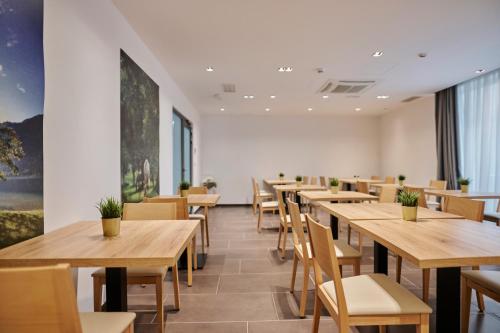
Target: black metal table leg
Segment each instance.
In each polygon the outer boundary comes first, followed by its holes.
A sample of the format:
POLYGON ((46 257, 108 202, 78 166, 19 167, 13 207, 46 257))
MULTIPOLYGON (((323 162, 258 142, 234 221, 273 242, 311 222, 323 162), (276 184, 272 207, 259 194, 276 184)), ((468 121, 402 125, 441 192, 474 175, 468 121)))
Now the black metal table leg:
POLYGON ((339 224, 338 219, 336 216, 332 215, 330 215, 330 227, 332 231, 332 235, 334 240, 336 240, 338 239, 339 229, 339 224))
POLYGON ((436 311, 436 332, 456 333, 460 333, 460 283, 461 267, 454 267, 450 268, 437 268, 436 311))
POLYGON ((121 268, 105 268, 106 282, 106 312, 127 312, 127 270, 125 267, 121 268))
POLYGON ((374 242, 374 273, 382 273, 387 275, 388 273, 388 251, 386 247, 375 241, 374 242))
POLYGON ((301 198, 298 194, 298 192, 296 192, 296 202, 299 208, 299 211, 301 211, 301 207, 302 203, 301 202, 301 198))
MULTIPOLYGON (((285 213, 288 214, 289 214, 288 205, 286 193, 286 191, 282 191, 281 193, 282 195, 285 208, 285 213)), ((300 205, 299 208, 300 210, 300 205)))

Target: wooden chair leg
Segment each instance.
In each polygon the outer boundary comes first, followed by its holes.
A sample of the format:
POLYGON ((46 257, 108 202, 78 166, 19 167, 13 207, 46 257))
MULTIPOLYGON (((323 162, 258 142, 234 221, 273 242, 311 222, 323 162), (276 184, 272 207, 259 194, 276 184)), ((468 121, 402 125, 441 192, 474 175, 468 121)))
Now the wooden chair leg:
POLYGON ((253 197, 253 201, 252 206, 253 204, 253 208, 254 216, 257 212, 257 208, 256 203, 257 203, 256 196, 254 193, 253 197))
POLYGON ((207 247, 211 246, 210 245, 209 233, 208 226, 208 207, 206 207, 204 208, 205 222, 205 229, 206 235, 207 247))
POLYGON ((172 277, 174 293, 174 306, 175 310, 179 310, 180 308, 180 299, 179 280, 178 267, 176 263, 172 268, 172 277))
MULTIPOLYGON (((308 262, 304 262, 304 268, 303 283, 301 296, 299 312, 301 318, 305 318, 305 314, 307 299, 308 292, 309 278, 309 264, 308 262)), ((304 261, 306 261, 306 258, 304 258, 304 261)))
POLYGON ((339 265, 340 276, 343 277, 343 266, 341 265, 339 265))
POLYGON ((467 281, 465 277, 461 277, 461 333, 468 333, 469 323, 470 312, 471 296, 471 288, 467 285, 467 281))
POLYGON ((318 293, 317 289, 315 295, 314 309, 313 320, 313 324, 312 333, 318 333, 320 320, 322 305, 322 303, 317 293, 318 293))
POLYGON ((354 276, 356 276, 360 275, 360 269, 361 263, 361 259, 357 259, 355 263, 353 264, 353 268, 354 276))
POLYGON ((294 249, 294 254, 292 272, 292 276, 290 288, 290 293, 294 294, 294 288, 296 277, 297 268, 298 262, 298 257, 294 249))
POLYGON ((279 252, 281 249, 281 244, 282 230, 283 228, 280 222, 279 228, 278 243, 277 248, 279 252))
POLYGON ((401 283, 401 279, 402 261, 402 257, 398 255, 397 257, 396 270, 396 281, 399 283, 401 283))
MULTIPOLYGON (((476 294, 476 299, 478 304, 478 308, 480 312, 484 312, 485 310, 484 298, 482 294, 476 290, 475 292, 476 294)), ((478 270, 481 268, 478 266, 473 266, 472 269, 474 270, 478 270)))
POLYGON ((420 325, 417 325, 417 333, 429 333, 429 314, 421 314, 421 316, 420 325))
POLYGON ((429 299, 430 277, 430 269, 423 269, 422 272, 422 280, 423 284, 422 291, 422 298, 423 302, 427 303, 428 305, 429 299))
POLYGON ((196 270, 197 270, 198 266, 197 249, 196 246, 196 236, 194 236, 192 241, 193 261, 193 269, 196 270))
POLYGON ((93 277, 93 290, 94 308, 94 312, 101 312, 102 308, 102 293, 103 279, 100 279, 102 278, 95 276, 97 277, 93 277))
POLYGON ((348 225, 348 229, 347 242, 350 246, 351 243, 351 229, 350 225, 348 225))
POLYGON ((205 231, 206 225, 204 220, 201 220, 200 223, 201 234, 202 252, 205 253, 205 231))
POLYGON ((134 333, 134 322, 132 322, 126 330, 125 333, 134 333))
POLYGON ((283 235, 283 241, 281 257, 284 258, 285 258, 286 254, 286 250, 288 229, 288 224, 285 224, 287 225, 282 228, 284 228, 283 235))
POLYGON ((386 326, 380 325, 379 326, 379 333, 386 333, 386 326))
POLYGON ((262 215, 263 215, 261 204, 260 206, 259 204, 258 211, 259 209, 258 216, 257 230, 260 234, 261 230, 262 215))
POLYGON ((159 322, 160 326, 160 332, 163 333, 164 331, 164 318, 163 297, 163 281, 162 276, 158 276, 155 282, 156 288, 156 295, 157 317, 157 321, 159 322))
POLYGON ((192 243, 191 240, 187 246, 187 281, 188 287, 191 287, 192 285, 192 243))

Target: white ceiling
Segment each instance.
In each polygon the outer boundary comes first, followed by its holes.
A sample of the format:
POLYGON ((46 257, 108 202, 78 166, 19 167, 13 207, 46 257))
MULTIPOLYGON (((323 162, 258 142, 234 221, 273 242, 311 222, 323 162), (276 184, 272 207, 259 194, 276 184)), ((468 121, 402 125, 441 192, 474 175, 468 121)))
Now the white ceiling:
POLYGON ((221 114, 220 108, 224 106, 226 114, 307 114, 307 108, 312 106, 314 114, 353 114, 356 107, 363 108, 358 114, 379 114, 395 108, 407 97, 426 95, 476 76, 475 70, 481 68, 492 70, 500 67, 500 0, 354 0, 337 1, 329 0, 197 0, 114 0, 115 4, 173 77, 195 107, 203 113, 221 114), (376 85, 358 97, 333 96, 325 101, 317 91, 327 79, 376 80, 376 85), (236 93, 222 93, 222 83, 236 84, 236 93), (293 72, 280 74, 277 70, 281 66, 293 66, 293 72), (376 50, 383 50, 384 56, 377 58, 370 56, 376 50), (377 100, 376 95, 390 95, 388 100, 377 100), (206 66, 214 66, 215 72, 205 72, 206 66), (420 51, 429 54, 425 59, 417 56, 420 51), (253 100, 242 99, 246 95, 256 95, 253 100), (324 68, 324 74, 315 73, 318 67, 324 68), (269 95, 277 95, 276 99, 270 100, 269 95), (272 112, 264 111, 268 106, 272 112), (221 99, 214 98, 217 93, 221 99))

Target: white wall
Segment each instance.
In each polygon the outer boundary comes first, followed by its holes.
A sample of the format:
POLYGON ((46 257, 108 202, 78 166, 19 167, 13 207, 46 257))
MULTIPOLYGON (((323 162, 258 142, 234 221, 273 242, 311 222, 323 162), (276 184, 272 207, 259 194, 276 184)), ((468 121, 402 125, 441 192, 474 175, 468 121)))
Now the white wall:
POLYGON ((392 175, 396 176, 401 173, 407 175, 407 183, 420 184, 428 184, 430 179, 435 179, 437 170, 436 142, 434 114, 434 96, 429 96, 415 101, 408 104, 403 107, 381 116, 380 129, 380 151, 381 171, 383 175, 392 175))
POLYGON ((221 204, 239 204, 252 202, 251 176, 261 179, 269 177, 276 178, 279 172, 283 171, 287 177, 292 178, 299 174, 313 176, 352 176, 356 174, 363 176, 375 175, 379 173, 379 117, 353 116, 349 117, 303 116, 260 116, 208 115, 203 117, 202 154, 202 176, 214 176, 218 183, 218 192, 222 194, 221 204))
MULTIPOLYGON (((49 231, 80 220, 100 218, 94 206, 101 197, 112 195, 120 197, 120 47, 160 86, 160 191, 164 194, 170 193, 172 185, 172 132, 171 117, 173 105, 194 123, 194 148, 198 153, 199 131, 199 116, 171 78, 110 1, 106 0, 46 0, 44 30, 46 81, 44 131, 44 186, 45 230, 49 231)), ((82 309, 91 309, 92 300, 90 270, 81 268, 79 278, 79 304, 82 309)), ((199 178, 199 160, 196 152, 193 163, 194 179, 199 178)))

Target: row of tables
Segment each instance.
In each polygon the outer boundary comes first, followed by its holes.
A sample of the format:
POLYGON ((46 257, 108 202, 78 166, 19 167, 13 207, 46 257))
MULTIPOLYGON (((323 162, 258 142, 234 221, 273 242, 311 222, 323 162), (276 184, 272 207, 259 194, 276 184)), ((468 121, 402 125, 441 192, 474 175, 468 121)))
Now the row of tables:
MULTIPOLYGON (((349 191, 340 191, 334 194, 318 185, 297 185, 290 182, 285 185, 273 185, 276 190, 286 192, 294 192, 299 202, 301 198, 313 202, 318 202, 320 208, 329 214, 333 238, 338 240, 339 221, 349 224, 351 228, 374 241, 374 272, 388 274, 388 250, 410 262, 422 269, 437 269, 436 292, 436 332, 460 332, 460 281, 461 267, 488 265, 500 265, 500 229, 492 224, 483 223, 467 220, 460 216, 426 208, 418 207, 418 222, 410 222, 402 220, 401 206, 396 203, 365 203, 378 200, 373 195, 349 191), (366 202, 364 203, 337 203, 347 201, 366 202)), ((475 199, 500 199, 500 193, 463 193, 459 191, 439 190, 424 186, 410 186, 423 188, 426 194, 442 197, 454 196, 475 199)), ((400 186, 396 184, 379 184, 380 181, 369 180, 372 186, 400 186)), ((350 187, 360 179, 340 179, 350 187)), ((274 182, 265 181, 268 185, 274 182)))

